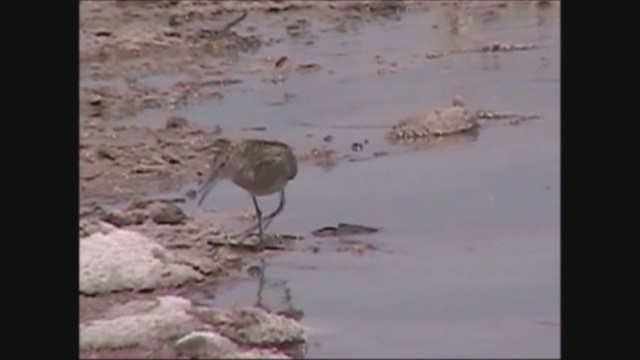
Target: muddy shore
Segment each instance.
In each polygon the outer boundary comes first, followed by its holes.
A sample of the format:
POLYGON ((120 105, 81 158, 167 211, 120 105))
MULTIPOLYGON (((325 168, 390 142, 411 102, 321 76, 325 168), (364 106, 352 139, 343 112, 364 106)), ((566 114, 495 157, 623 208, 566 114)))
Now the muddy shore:
MULTIPOLYGON (((463 33, 472 21, 480 22, 516 7, 529 6, 543 13, 549 5, 546 1, 519 2, 491 1, 474 3, 462 1, 425 2, 421 1, 163 1, 80 1, 80 115, 79 124, 80 208, 80 352, 82 357, 179 357, 200 358, 303 357, 309 331, 293 315, 256 306, 213 307, 202 305, 191 294, 206 292, 215 294, 217 286, 238 277, 254 276, 247 264, 259 258, 294 249, 307 252, 317 251, 316 243, 304 241, 314 235, 291 231, 271 235, 269 248, 257 248, 256 238, 238 239, 232 223, 245 227, 255 221, 249 202, 245 208, 216 213, 194 207, 192 194, 207 171, 211 155, 210 145, 219 137, 261 137, 272 124, 261 121, 259 113, 250 121, 258 126, 228 126, 228 120, 213 111, 207 124, 180 114, 180 109, 229 100, 239 86, 250 87, 263 83, 278 84, 314 77, 330 78, 335 75, 330 62, 301 51, 299 57, 278 55, 276 50, 264 55, 262 50, 291 45, 312 50, 320 35, 329 34, 337 39, 367 24, 397 23, 407 13, 442 11, 448 31, 463 33)), ((431 136, 432 107, 407 110, 406 116, 413 116, 410 130, 406 130, 407 117, 390 117, 370 128, 364 127, 360 137, 340 138, 340 128, 322 129, 308 127, 296 133, 292 145, 299 162, 326 169, 409 152, 471 141, 477 136, 466 131, 473 126, 462 127, 464 135, 420 141, 425 133, 431 136), (404 143, 389 142, 384 136, 394 131, 404 143)), ((489 54, 524 52, 537 48, 535 43, 481 38, 472 45, 415 47, 406 61, 399 61, 383 53, 371 54, 360 70, 371 77, 380 77, 447 57, 470 53, 489 54)), ((486 118, 508 113, 506 125, 518 125, 534 113, 487 105, 465 111, 465 124, 476 120, 478 113, 486 118)), ((382 250, 375 246, 356 241, 342 243, 330 250, 356 256, 382 250)), ((277 107, 296 100, 297 93, 285 91, 275 96, 270 106, 277 107)), ((464 106, 453 95, 441 108, 464 106)))

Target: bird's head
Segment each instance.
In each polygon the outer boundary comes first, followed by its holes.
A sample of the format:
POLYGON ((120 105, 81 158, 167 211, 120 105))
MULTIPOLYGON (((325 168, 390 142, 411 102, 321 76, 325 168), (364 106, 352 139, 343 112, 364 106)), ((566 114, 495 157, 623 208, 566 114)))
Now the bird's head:
POLYGON ((229 159, 232 147, 232 143, 229 139, 223 138, 217 138, 208 148, 211 157, 211 161, 209 165, 209 171, 200 190, 200 197, 198 204, 200 205, 214 186, 218 179, 226 176, 229 163, 229 159))
POLYGON ((218 172, 222 170, 226 167, 229 156, 231 151, 232 145, 231 140, 224 138, 217 138, 211 146, 211 152, 212 160, 210 164, 210 170, 213 172, 218 172))

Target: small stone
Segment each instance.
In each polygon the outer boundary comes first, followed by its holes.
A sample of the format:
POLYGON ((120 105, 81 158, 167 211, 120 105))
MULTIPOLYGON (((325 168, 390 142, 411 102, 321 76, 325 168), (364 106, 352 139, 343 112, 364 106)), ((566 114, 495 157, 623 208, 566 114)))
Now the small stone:
POLYGON ((253 277, 257 277, 261 275, 262 271, 260 267, 256 265, 252 265, 254 266, 250 266, 247 270, 247 274, 253 277))
POLYGON ((161 156, 163 160, 170 164, 181 164, 182 162, 180 158, 176 155, 172 153, 168 152, 166 152, 161 155, 161 156))
POLYGON ((112 32, 107 30, 99 30, 95 32, 95 36, 100 37, 110 37, 112 34, 112 32))
POLYGON ((177 129, 186 127, 188 125, 188 121, 183 117, 176 116, 172 116, 167 119, 166 124, 166 129, 177 129))
POLYGON ((193 332, 188 334, 176 341, 175 347, 182 355, 186 355, 192 358, 211 358, 222 357, 230 353, 237 352, 237 346, 229 339, 216 333, 206 332, 193 332))
POLYGON ((152 215, 151 216, 154 222, 158 224, 173 225, 178 225, 184 223, 187 217, 180 207, 176 205, 170 203, 162 204, 152 211, 152 215))
MULTIPOLYGON (((159 297, 154 301, 133 301, 133 304, 124 304, 129 308, 117 316, 107 319, 101 319, 80 323, 80 349, 87 350, 112 350, 165 341, 177 338, 188 332, 198 324, 188 313, 191 304, 188 300, 171 296, 159 297), (127 314, 132 308, 139 308, 147 311, 127 314)), ((123 305, 116 305, 122 309, 123 305)))
POLYGON ((101 216, 101 220, 118 227, 122 227, 134 225, 139 225, 143 223, 146 219, 146 214, 138 211, 134 212, 124 212, 120 210, 112 210, 107 212, 101 216))
POLYGON ((297 321, 278 315, 269 313, 260 308, 247 306, 237 306, 237 305, 227 310, 222 310, 206 307, 196 307, 193 313, 203 321, 212 325, 224 336, 238 343, 245 345, 261 346, 262 347, 304 343, 306 340, 305 328, 297 321))
POLYGON ((103 146, 102 146, 97 149, 96 154, 98 158, 102 159, 115 160, 116 156, 112 150, 107 148, 103 146))
POLYGON ((93 106, 97 106, 101 105, 102 101, 102 97, 101 96, 96 94, 96 95, 91 96, 89 103, 93 106))
POLYGON ((176 27, 180 25, 181 24, 179 20, 179 16, 177 15, 171 15, 168 21, 168 25, 171 27, 176 27))
POLYGON ((131 173, 138 174, 160 173, 167 173, 166 169, 162 166, 147 165, 143 164, 139 164, 134 167, 130 170, 131 173))
POLYGON ((177 31, 165 31, 163 34, 167 37, 175 37, 179 38, 181 37, 181 33, 177 31))
POLYGON ((275 68, 279 68, 283 66, 288 59, 288 57, 286 56, 281 56, 275 63, 275 68))

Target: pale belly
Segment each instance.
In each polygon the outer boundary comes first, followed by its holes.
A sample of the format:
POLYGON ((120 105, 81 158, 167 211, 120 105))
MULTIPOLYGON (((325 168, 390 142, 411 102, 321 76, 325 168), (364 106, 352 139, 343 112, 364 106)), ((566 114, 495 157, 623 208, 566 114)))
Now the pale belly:
POLYGON ((234 179, 233 182, 247 191, 251 194, 255 196, 266 196, 274 194, 281 191, 286 186, 287 180, 279 177, 275 179, 262 179, 262 181, 251 181, 244 179, 234 179))

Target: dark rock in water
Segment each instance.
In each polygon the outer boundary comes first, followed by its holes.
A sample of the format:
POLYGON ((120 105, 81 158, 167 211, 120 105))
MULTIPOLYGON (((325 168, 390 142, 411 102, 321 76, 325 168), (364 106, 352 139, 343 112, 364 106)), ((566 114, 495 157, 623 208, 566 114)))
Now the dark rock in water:
POLYGON ((338 223, 338 233, 341 235, 364 234, 374 233, 379 231, 379 229, 365 226, 361 225, 344 223, 338 223))
POLYGON ((177 129, 186 127, 188 124, 188 120, 182 117, 176 116, 172 116, 167 119, 166 124, 166 126, 165 124, 166 129, 177 129))
POLYGON ((287 56, 282 56, 276 61, 275 66, 276 68, 280 68, 288 59, 287 56))
POLYGON ((328 237, 343 236, 374 233, 379 231, 380 229, 361 225, 344 223, 339 223, 337 227, 330 226, 321 228, 313 231, 312 234, 317 237, 328 237))
POLYGON ((316 236, 317 237, 332 237, 337 236, 337 228, 335 227, 324 227, 319 229, 312 231, 312 235, 316 236))

